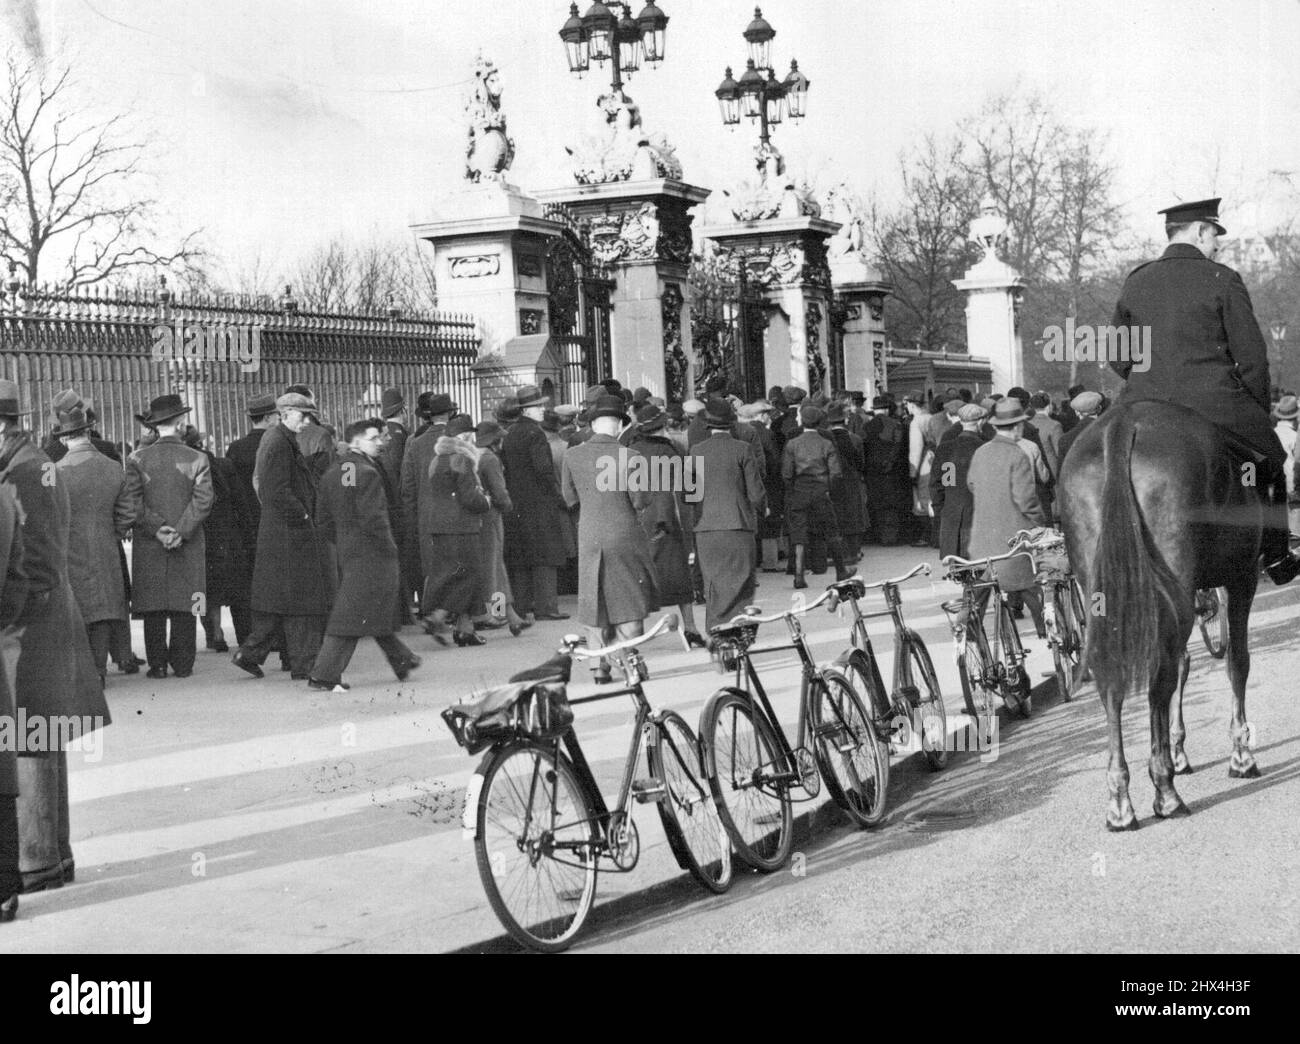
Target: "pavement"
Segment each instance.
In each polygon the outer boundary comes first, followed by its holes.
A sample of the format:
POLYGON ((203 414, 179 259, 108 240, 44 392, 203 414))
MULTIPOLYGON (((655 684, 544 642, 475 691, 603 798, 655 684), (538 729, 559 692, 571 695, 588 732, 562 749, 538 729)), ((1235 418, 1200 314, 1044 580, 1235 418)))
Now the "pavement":
MULTIPOLYGON (((792 867, 768 877, 743 873, 729 894, 710 898, 676 867, 652 806, 635 806, 643 856, 632 873, 601 873, 593 917, 575 949, 624 950, 1246 949, 1295 949, 1300 943, 1294 815, 1300 772, 1300 713, 1286 683, 1300 668, 1292 639, 1300 589, 1263 589, 1252 622, 1254 669, 1248 700, 1264 776, 1252 781, 1226 779, 1228 694, 1222 665, 1196 647, 1187 699, 1188 751, 1198 771, 1178 784, 1194 815, 1178 822, 1152 822, 1142 743, 1146 717, 1139 707, 1126 714, 1134 799, 1145 828, 1128 836, 1104 832, 1104 718, 1090 690, 1067 705, 1055 693, 1049 649, 1022 623, 1036 695, 1032 720, 1003 723, 996 753, 955 753, 942 773, 928 773, 919 754, 894 759, 887 822, 872 832, 857 831, 822 797, 799 807, 792 867)), ((504 630, 489 632, 484 648, 446 650, 411 628, 404 637, 425 662, 404 684, 393 679, 374 642, 363 642, 345 677, 354 687, 346 694, 313 693, 273 669, 260 681, 231 666, 228 655, 201 651, 193 678, 183 681, 110 674, 108 697, 114 717, 99 750, 69 754, 76 884, 23 898, 18 921, 0 927, 0 952, 399 952, 513 950, 488 906, 460 819, 465 787, 478 762, 455 745, 438 714, 445 706, 550 656, 570 622, 542 622, 516 639, 504 630)), ((645 646, 651 704, 678 710, 693 727, 708 696, 723 683, 707 656, 666 637, 645 646)), ((931 649, 953 729, 965 721, 942 601, 957 593, 937 576, 904 586, 904 612, 931 649)), ((606 793, 614 790, 630 737, 631 703, 621 698, 577 708, 577 733, 606 793)), ((790 652, 766 658, 761 671, 783 723, 794 724, 799 674, 790 652)), ((859 569, 868 579, 896 575, 937 556, 927 549, 868 549, 859 569)), ((847 645, 848 620, 818 610, 804 619, 819 660, 830 661, 847 645)), ((761 574, 758 602, 769 613, 795 595, 785 574, 761 574)), ((885 671, 892 663, 887 619, 870 626, 885 671)), ((595 693, 586 671, 575 665, 573 695, 595 693)))

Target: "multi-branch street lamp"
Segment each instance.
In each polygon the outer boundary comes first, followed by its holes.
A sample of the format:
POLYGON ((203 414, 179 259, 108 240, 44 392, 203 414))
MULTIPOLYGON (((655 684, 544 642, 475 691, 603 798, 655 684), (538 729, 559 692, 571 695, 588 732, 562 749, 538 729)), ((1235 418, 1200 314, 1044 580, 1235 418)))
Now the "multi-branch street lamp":
POLYGON ((756 7, 754 19, 743 33, 749 52, 746 68, 739 81, 733 79, 732 69, 727 67, 724 80, 715 92, 719 104, 724 125, 735 127, 743 116, 760 121, 760 140, 764 146, 770 141, 770 127, 777 125, 787 116, 797 122, 805 116, 807 95, 810 82, 799 69, 797 61, 791 60, 791 68, 784 80, 778 81, 771 64, 770 47, 776 32, 763 17, 761 9, 756 7))
POLYGON ((559 32, 571 72, 580 77, 589 70, 592 60, 602 67, 606 60, 612 64, 612 89, 615 94, 621 92, 623 80, 639 69, 643 61, 654 68, 664 59, 667 18, 654 0, 650 0, 635 19, 627 3, 609 5, 596 0, 584 15, 579 15, 577 3, 571 3, 569 17, 559 32), (622 7, 622 17, 617 16, 611 7, 622 7))

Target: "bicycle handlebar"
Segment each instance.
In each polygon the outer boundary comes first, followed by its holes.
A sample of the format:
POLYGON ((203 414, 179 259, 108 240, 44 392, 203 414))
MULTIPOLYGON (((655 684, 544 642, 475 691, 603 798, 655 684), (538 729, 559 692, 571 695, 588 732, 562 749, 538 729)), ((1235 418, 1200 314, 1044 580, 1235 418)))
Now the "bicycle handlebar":
POLYGON ((782 611, 766 617, 758 615, 758 606, 748 606, 745 611, 734 617, 728 622, 727 627, 746 625, 756 625, 774 622, 785 618, 791 611, 782 611))
POLYGON ((681 623, 676 614, 669 613, 660 618, 652 628, 644 634, 597 649, 583 649, 579 644, 583 639, 576 635, 566 635, 562 642, 569 654, 577 659, 584 660, 606 657, 624 650, 637 647, 659 636, 664 630, 677 631, 681 623))
POLYGON ((908 573, 900 577, 869 583, 864 583, 864 588, 868 590, 898 585, 914 577, 919 574, 929 576, 932 570, 928 563, 920 563, 908 573))
POLYGON ((995 562, 1004 561, 1016 557, 1023 556, 1032 558, 1029 552, 1020 546, 1003 555, 991 556, 977 560, 968 560, 956 555, 943 556, 942 564, 950 570, 959 569, 971 569, 985 567, 995 562))

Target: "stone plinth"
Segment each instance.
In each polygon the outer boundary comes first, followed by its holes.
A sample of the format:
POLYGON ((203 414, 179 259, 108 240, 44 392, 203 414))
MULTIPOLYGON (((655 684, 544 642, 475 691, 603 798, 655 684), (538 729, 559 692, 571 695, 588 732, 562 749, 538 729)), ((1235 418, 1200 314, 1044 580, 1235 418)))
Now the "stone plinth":
POLYGON ((827 358, 831 296, 831 274, 827 257, 827 240, 841 227, 838 223, 806 216, 747 221, 701 229, 701 233, 744 265, 750 285, 760 288, 770 311, 764 346, 765 377, 762 386, 794 384, 811 392, 829 389, 827 358))
POLYGON ((429 241, 434 247, 434 268, 440 309, 473 314, 479 321, 483 339, 481 354, 496 357, 513 337, 550 333, 546 257, 552 242, 562 233, 560 224, 542 218, 541 204, 512 185, 486 183, 440 198, 434 220, 411 226, 417 237, 429 241))
POLYGON ((835 298, 843 309, 842 339, 844 359, 844 381, 846 390, 863 392, 867 402, 888 390, 887 369, 885 358, 887 341, 884 318, 884 301, 893 288, 875 267, 868 264, 858 252, 832 257, 830 264, 835 298))
POLYGON ((1009 388, 1021 385, 1024 379, 1023 348, 1018 326, 1018 303, 1026 284, 1015 269, 990 254, 968 271, 963 279, 953 281, 953 285, 967 295, 967 346, 969 355, 987 357, 991 368, 994 390, 1005 393, 1009 388))
POLYGON ((691 209, 708 198, 709 190, 674 180, 660 179, 571 186, 537 193, 543 203, 561 204, 589 228, 589 241, 595 262, 610 269, 616 286, 612 292, 611 341, 614 376, 629 387, 643 386, 670 400, 681 401, 692 396, 694 357, 691 340, 689 271, 692 257, 691 209))

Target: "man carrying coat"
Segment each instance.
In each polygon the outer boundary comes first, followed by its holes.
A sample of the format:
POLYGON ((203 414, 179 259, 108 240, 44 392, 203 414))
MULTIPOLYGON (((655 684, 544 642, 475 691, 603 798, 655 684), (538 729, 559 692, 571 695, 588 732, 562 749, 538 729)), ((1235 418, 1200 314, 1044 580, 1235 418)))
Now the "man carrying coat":
POLYGON ((27 600, 17 623, 22 627, 14 688, 18 712, 26 716, 29 732, 42 729, 50 742, 47 750, 26 750, 18 757, 20 864, 23 892, 57 888, 76 875, 70 840, 67 754, 62 745, 111 722, 83 623, 67 578, 67 546, 70 511, 67 490, 52 477, 54 466, 20 424, 19 389, 14 382, 0 379, 0 483, 7 483, 15 494, 22 522, 23 570, 29 583, 27 600))
POLYGON ((297 434, 307 426, 316 404, 299 393, 287 393, 276 400, 282 422, 266 431, 259 446, 256 482, 261 509, 251 600, 253 631, 232 656, 232 663, 259 679, 277 629, 282 627, 292 679, 305 681, 319 650, 333 595, 334 565, 328 543, 318 532, 315 517, 317 491, 314 465, 298 450, 297 434))
POLYGON ((391 529, 386 486, 378 464, 383 445, 384 422, 377 417, 350 423, 343 433, 350 449, 324 473, 319 488, 317 522, 333 542, 340 571, 338 591, 308 683, 309 690, 343 692, 350 687, 341 680, 360 637, 374 637, 398 679, 403 681, 420 661, 397 637, 400 621, 398 593, 400 568, 399 551, 391 529))
POLYGON ((92 423, 83 407, 79 405, 55 412, 59 422, 53 430, 65 450, 56 464, 56 480, 67 488, 71 515, 68 548, 68 577, 84 621, 96 668, 104 680, 114 624, 126 624, 129 618, 126 590, 117 557, 121 539, 127 536, 134 522, 134 504, 125 471, 95 447, 89 434, 92 423))
POLYGON ((192 674, 196 651, 196 616, 206 614, 206 550, 203 524, 212 509, 214 495, 207 455, 184 444, 180 434, 181 418, 191 411, 176 394, 168 394, 153 399, 148 413, 137 418, 142 424, 157 431, 157 441, 132 453, 127 462, 128 489, 135 512, 133 612, 143 618, 149 678, 166 678, 169 664, 176 677, 185 678, 192 674))

